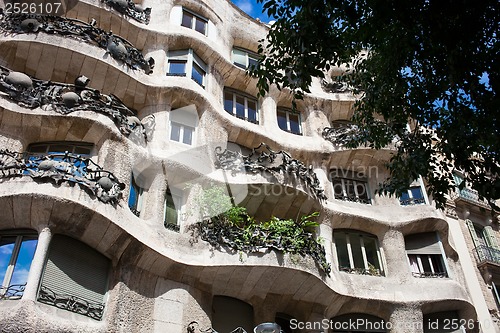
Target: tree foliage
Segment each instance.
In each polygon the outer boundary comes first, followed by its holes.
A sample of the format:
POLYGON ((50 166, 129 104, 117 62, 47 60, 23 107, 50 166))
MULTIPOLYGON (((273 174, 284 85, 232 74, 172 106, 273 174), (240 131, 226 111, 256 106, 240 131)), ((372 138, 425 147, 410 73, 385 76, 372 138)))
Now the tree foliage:
POLYGON ((271 84, 290 89, 298 99, 308 93, 313 77, 325 78, 325 74, 335 66, 343 66, 348 69, 334 79, 345 83, 359 99, 355 105, 353 120, 361 130, 348 146, 355 147, 362 143, 378 149, 397 141, 397 150, 387 165, 391 176, 381 185, 380 192, 400 195, 419 174, 423 176, 438 206, 442 207, 446 200, 445 195, 454 189, 453 172, 457 170, 465 173, 465 181, 460 186, 470 186, 491 202, 500 198, 499 158, 499 115, 500 105, 497 93, 500 83, 499 9, 497 0, 388 0, 257 0, 264 3, 264 11, 276 20, 258 49, 261 56, 259 67, 250 71, 257 77, 260 94, 265 95, 271 84))

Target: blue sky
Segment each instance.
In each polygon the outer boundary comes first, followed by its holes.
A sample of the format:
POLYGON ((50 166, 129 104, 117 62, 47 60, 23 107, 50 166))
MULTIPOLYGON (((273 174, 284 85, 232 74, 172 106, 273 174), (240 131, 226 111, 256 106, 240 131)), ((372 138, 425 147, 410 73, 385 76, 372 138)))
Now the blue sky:
POLYGON ((246 13, 251 16, 255 18, 259 18, 262 22, 268 23, 270 20, 268 16, 264 14, 262 14, 262 3, 257 3, 257 1, 255 0, 232 0, 235 5, 236 5, 246 13))

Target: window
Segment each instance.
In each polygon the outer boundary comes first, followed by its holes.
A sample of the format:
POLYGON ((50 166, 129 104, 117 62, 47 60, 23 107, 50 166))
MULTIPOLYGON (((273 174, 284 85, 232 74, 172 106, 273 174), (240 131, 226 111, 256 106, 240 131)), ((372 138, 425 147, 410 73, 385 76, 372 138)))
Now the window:
POLYGON ((224 92, 224 107, 225 111, 241 119, 243 119, 253 123, 258 123, 258 108, 257 99, 246 95, 245 94, 236 92, 226 88, 224 92))
POLYGON ((357 202, 365 204, 371 204, 368 185, 366 180, 360 177, 353 172, 343 170, 339 169, 333 169, 330 173, 330 179, 331 179, 334 192, 335 199, 339 200, 357 202))
POLYGON ((184 8, 183 7, 181 26, 189 28, 197 31, 204 35, 207 33, 208 19, 205 18, 188 10, 184 8))
POLYGON ((170 140, 183 143, 188 145, 192 145, 193 141, 193 135, 195 130, 194 127, 192 127, 175 122, 171 121, 170 136, 170 140))
POLYGON ((469 219, 465 221, 471 235, 475 248, 476 256, 476 260, 478 260, 478 263, 487 262, 495 263, 496 264, 500 264, 500 249, 494 232, 491 226, 482 226, 478 224, 474 223, 469 219))
POLYGON ((66 152, 77 155, 79 155, 84 158, 90 157, 91 152, 93 145, 92 143, 78 142, 69 142, 61 141, 59 142, 43 142, 30 144, 28 147, 27 152, 30 156, 42 156, 50 154, 62 154, 66 152))
POLYGON ((425 204, 426 202, 423 191, 422 187, 419 185, 417 186, 412 186, 406 191, 408 192, 403 193, 400 198, 400 204, 404 206, 409 205, 425 204))
POLYGON ((243 328, 246 332, 253 332, 254 324, 253 319, 254 315, 253 308, 250 304, 235 298, 224 296, 219 296, 217 295, 213 297, 212 308, 212 328, 218 332, 233 332, 239 327, 243 328))
POLYGON ((278 109, 277 114, 277 119, 279 128, 285 131, 298 135, 302 135, 301 122, 300 118, 300 114, 293 112, 290 110, 278 109))
POLYGON ((0 290, 0 299, 18 299, 22 297, 33 257, 36 249, 38 236, 36 232, 27 230, 0 231, 0 279, 1 283, 0 290))
POLYGON ((405 237, 405 246, 411 271, 413 276, 422 278, 429 277, 448 277, 444 260, 442 246, 437 233, 433 232, 423 233, 410 235, 405 237))
POLYGON ((135 215, 139 217, 142 209, 143 188, 137 185, 133 175, 132 177, 130 187, 129 199, 128 204, 130 209, 135 215))
POLYGON ((205 87, 205 83, 207 71, 207 66, 201 58, 200 59, 192 49, 187 50, 169 51, 168 54, 168 71, 167 76, 190 76, 192 80, 199 84, 200 86, 205 87))
POLYGON ((104 309, 104 297, 106 293, 108 284, 108 273, 110 265, 109 259, 85 244, 69 237, 61 235, 55 235, 51 241, 43 274, 38 293, 38 301, 50 305, 90 317, 101 321, 104 309))
POLYGON ((383 275, 383 271, 381 263, 381 257, 378 244, 378 241, 376 237, 365 233, 354 231, 334 231, 334 240, 337 252, 337 257, 339 264, 339 270, 344 272, 373 275, 383 275))
POLYGON ((166 193, 164 209, 164 224, 165 228, 178 232, 180 229, 180 211, 182 203, 182 196, 174 192, 178 192, 169 188, 168 188, 166 193))
POLYGON ((245 69, 250 69, 258 67, 258 63, 259 57, 257 54, 245 49, 235 48, 233 48, 232 53, 232 58, 233 64, 234 64, 239 67, 245 69))

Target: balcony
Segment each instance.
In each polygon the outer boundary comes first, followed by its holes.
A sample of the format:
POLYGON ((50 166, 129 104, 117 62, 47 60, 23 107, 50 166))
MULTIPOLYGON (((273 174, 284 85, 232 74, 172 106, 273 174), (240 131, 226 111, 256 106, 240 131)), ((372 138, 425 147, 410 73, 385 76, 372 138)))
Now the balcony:
POLYGON ((488 208, 490 207, 487 201, 483 199, 480 199, 479 195, 477 191, 469 188, 464 188, 460 190, 457 188, 456 192, 454 195, 453 199, 456 201, 462 200, 463 201, 477 205, 483 207, 488 208))
POLYGON ((475 248, 476 259, 478 262, 478 264, 488 263, 490 264, 499 265, 500 267, 500 250, 489 247, 487 246, 481 245, 475 248))

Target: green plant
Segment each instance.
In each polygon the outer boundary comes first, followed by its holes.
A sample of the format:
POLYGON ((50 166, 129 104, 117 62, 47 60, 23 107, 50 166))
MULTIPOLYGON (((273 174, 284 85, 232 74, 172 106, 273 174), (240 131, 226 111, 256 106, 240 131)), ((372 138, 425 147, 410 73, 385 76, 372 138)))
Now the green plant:
POLYGON ((281 219, 273 216, 267 221, 260 223, 247 214, 246 208, 237 206, 227 206, 231 201, 222 189, 214 187, 202 193, 199 201, 200 207, 200 212, 205 213, 209 212, 216 213, 216 209, 227 208, 217 214, 211 215, 195 225, 199 232, 201 239, 208 242, 215 247, 223 246, 240 253, 240 261, 244 252, 248 253, 257 252, 261 249, 273 249, 285 253, 289 253, 293 255, 310 255, 326 274, 330 274, 331 266, 327 261, 324 248, 314 235, 314 230, 319 224, 312 219, 320 216, 318 212, 302 216, 297 222, 291 219, 281 219))

